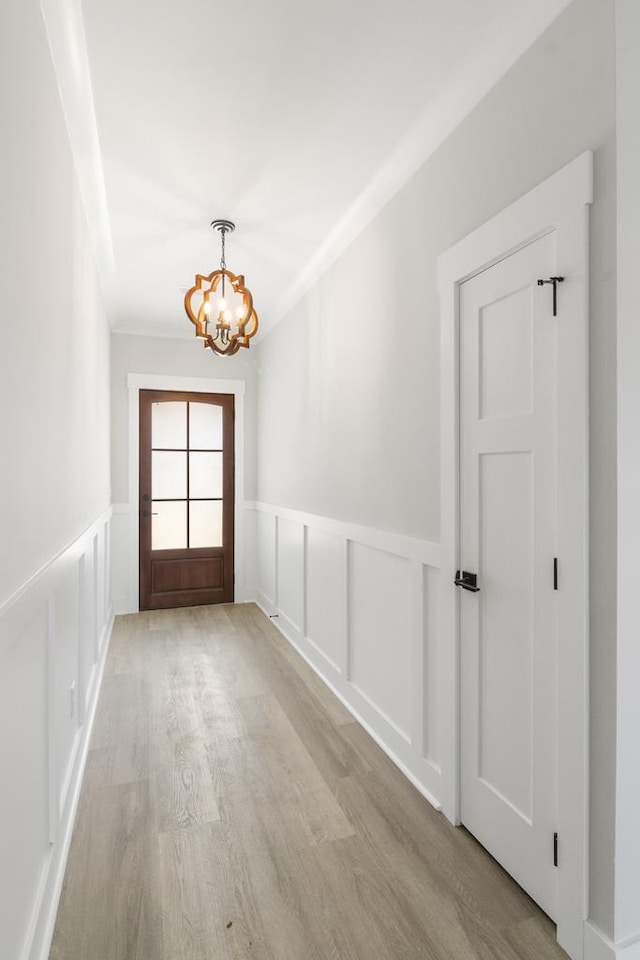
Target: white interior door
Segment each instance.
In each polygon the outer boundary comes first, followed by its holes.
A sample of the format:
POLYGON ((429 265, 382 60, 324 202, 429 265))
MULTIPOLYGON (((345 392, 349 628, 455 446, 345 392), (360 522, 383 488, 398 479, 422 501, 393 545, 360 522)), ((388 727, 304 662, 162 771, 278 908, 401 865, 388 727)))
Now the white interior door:
POLYGON ((556 873, 554 866, 554 834, 556 830, 557 596, 554 580, 557 534, 557 459, 556 330, 561 318, 552 316, 552 286, 539 287, 536 280, 557 274, 555 234, 548 234, 460 285, 461 476, 461 568, 477 575, 478 593, 460 589, 461 645, 461 816, 462 822, 551 917, 556 916, 556 873))

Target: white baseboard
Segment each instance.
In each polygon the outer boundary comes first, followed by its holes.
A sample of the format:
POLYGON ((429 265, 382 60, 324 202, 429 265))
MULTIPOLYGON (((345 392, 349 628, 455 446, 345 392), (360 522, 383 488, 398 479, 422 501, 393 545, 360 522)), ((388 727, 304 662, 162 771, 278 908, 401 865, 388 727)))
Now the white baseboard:
POLYGON ((275 617, 277 614, 276 608, 273 600, 268 597, 260 589, 255 591, 254 599, 256 603, 265 614, 269 618, 275 617))
POLYGON ((310 654, 313 645, 300 636, 299 631, 292 629, 292 622, 280 611, 269 613, 275 606, 258 590, 255 600, 256 604, 278 629, 285 638, 308 664, 355 719, 367 732, 428 802, 437 810, 441 810, 441 803, 424 783, 418 774, 402 761, 395 751, 376 728, 364 718, 353 701, 357 698, 357 691, 353 690, 353 699, 345 692, 337 688, 317 661, 310 654))
POLYGON ((34 933, 25 960, 48 960, 62 887, 78 806, 92 731, 115 617, 112 611, 104 630, 100 659, 94 668, 91 686, 91 695, 84 725, 81 729, 73 767, 67 791, 67 799, 59 827, 58 839, 52 850, 52 856, 43 878, 34 925, 34 933))
POLYGON ((442 652, 439 624, 439 545, 334 519, 257 502, 248 506, 255 514, 256 539, 254 576, 256 602, 314 670, 428 801, 440 810, 442 784, 439 675, 442 652))
POLYGON ((621 944, 613 943, 598 927, 586 921, 584 931, 584 960, 640 960, 640 937, 634 939, 621 944))

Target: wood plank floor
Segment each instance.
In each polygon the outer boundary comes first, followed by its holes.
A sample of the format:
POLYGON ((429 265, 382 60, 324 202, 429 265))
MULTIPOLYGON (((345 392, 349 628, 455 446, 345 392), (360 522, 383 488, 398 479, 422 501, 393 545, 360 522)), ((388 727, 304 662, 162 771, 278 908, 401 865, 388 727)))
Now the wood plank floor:
POLYGON ((452 827, 426 802, 253 604, 143 613, 116 619, 50 956, 52 960, 423 960, 550 960, 567 957, 556 945, 554 925, 466 832, 452 827))

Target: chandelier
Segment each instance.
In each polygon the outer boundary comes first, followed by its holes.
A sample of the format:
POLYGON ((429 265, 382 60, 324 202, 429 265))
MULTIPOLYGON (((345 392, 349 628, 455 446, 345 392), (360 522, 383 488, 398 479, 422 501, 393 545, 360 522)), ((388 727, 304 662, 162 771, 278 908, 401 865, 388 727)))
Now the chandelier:
POLYGON ((250 347, 249 341, 258 331, 258 316, 253 307, 253 299, 250 290, 246 288, 244 276, 234 274, 227 269, 225 258, 225 236, 235 230, 235 224, 227 219, 212 220, 211 227, 221 235, 221 251, 220 268, 207 276, 196 274, 195 283, 186 293, 184 301, 187 316, 196 328, 196 336, 204 341, 203 345, 219 355, 228 356, 235 354, 240 347, 250 347))

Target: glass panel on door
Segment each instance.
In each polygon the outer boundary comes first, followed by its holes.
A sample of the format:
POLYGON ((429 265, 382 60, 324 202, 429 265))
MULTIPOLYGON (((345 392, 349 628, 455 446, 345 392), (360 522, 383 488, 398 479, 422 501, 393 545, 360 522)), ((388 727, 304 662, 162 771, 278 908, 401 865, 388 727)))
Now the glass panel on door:
POLYGON ((183 549, 187 547, 187 520, 186 501, 152 501, 152 541, 151 546, 152 550, 183 549))
POLYGON ((190 515, 190 546, 195 547, 219 547, 223 545, 222 528, 222 501, 207 500, 191 501, 189 505, 190 515))
POLYGON ((152 404, 151 452, 152 550, 181 549, 223 546, 223 412, 221 407, 210 403, 161 401, 152 404))
POLYGON ((187 402, 162 402, 153 404, 152 411, 152 449, 185 449, 187 434, 187 402))
POLYGON ((189 499, 221 499, 223 494, 223 452, 190 452, 189 457, 189 499))
POLYGON ((152 450, 152 486, 151 495, 154 500, 187 500, 187 453, 180 451, 164 451, 152 450))
POLYGON ((223 418, 222 407, 206 403, 190 402, 189 407, 189 446, 191 450, 223 450, 223 437, 222 430, 223 418))

